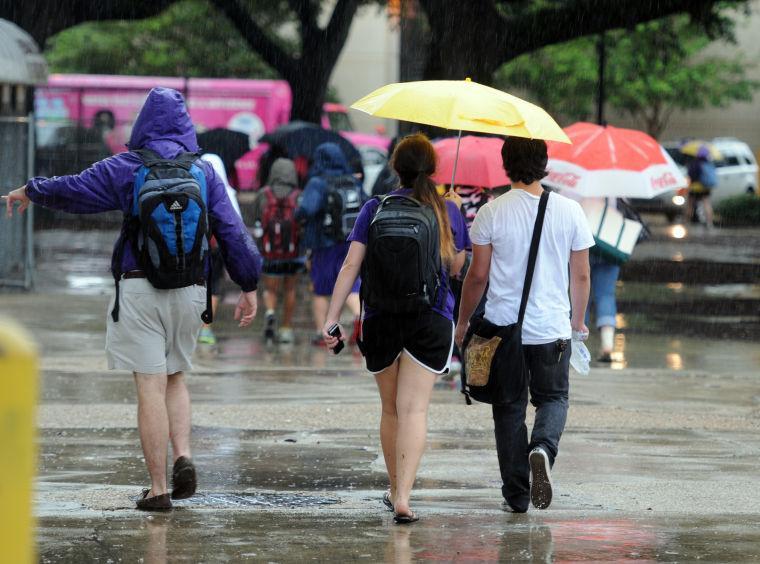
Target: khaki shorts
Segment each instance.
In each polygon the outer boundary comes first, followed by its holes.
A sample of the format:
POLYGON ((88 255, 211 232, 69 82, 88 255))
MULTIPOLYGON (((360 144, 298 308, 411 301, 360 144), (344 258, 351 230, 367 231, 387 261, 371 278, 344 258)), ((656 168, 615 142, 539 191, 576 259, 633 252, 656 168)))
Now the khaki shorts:
POLYGON ((199 285, 167 290, 156 289, 145 278, 124 279, 120 283, 120 303, 119 322, 114 322, 110 316, 115 302, 112 296, 107 313, 106 353, 110 369, 125 370, 147 374, 171 374, 192 369, 191 361, 202 324, 200 317, 206 306, 206 288, 199 285))

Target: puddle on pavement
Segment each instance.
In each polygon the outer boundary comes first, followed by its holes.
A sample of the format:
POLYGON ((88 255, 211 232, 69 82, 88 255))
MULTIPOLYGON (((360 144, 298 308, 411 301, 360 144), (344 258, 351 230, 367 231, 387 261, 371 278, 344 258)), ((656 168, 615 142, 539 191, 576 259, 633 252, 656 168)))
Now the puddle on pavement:
POLYGON ((497 514, 458 516, 421 513, 421 521, 407 528, 391 525, 390 514, 379 509, 376 516, 299 515, 286 512, 247 511, 231 512, 199 512, 177 511, 167 515, 41 520, 39 550, 40 562, 149 562, 155 564, 180 561, 202 562, 265 561, 395 562, 434 561, 623 561, 638 560, 661 561, 752 561, 760 557, 760 520, 755 517, 720 517, 689 519, 662 516, 645 519, 622 515, 610 516, 590 515, 574 518, 550 512, 522 515, 497 514))
MULTIPOLYGON (((350 430, 309 436, 305 433, 292 433, 195 427, 193 431, 194 459, 198 468, 200 493, 238 489, 259 489, 284 491, 347 490, 385 488, 387 480, 383 468, 374 466, 379 454, 379 445, 365 433, 350 430)), ((90 485, 133 485, 139 489, 147 479, 136 429, 55 429, 40 432, 41 454, 38 469, 40 491, 54 490, 61 483, 81 482, 90 485)), ((418 482, 418 487, 447 487, 448 481, 422 478, 418 482)))
MULTIPOLYGON (((189 499, 172 501, 175 508, 213 508, 217 509, 250 507, 273 508, 292 508, 317 507, 337 504, 341 502, 337 498, 303 495, 272 493, 199 493, 189 499)), ((139 496, 133 496, 131 501, 136 501, 139 496)))

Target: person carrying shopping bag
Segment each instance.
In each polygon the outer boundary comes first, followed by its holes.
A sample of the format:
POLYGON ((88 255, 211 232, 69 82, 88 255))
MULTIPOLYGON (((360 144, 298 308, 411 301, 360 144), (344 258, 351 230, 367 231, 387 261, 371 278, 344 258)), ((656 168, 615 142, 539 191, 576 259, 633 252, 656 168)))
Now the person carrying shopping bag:
POLYGON ((480 363, 489 373, 483 385, 498 391, 497 396, 475 398, 492 404, 497 451, 502 480, 503 509, 512 512, 526 512, 530 502, 538 509, 546 509, 552 501, 551 467, 558 453, 559 440, 565 425, 569 398, 569 370, 571 331, 588 334, 584 321, 589 292, 589 266, 588 249, 594 245, 594 239, 580 204, 558 194, 545 192, 539 181, 546 176, 547 145, 541 140, 507 137, 502 148, 503 166, 513 183, 511 191, 484 205, 478 212, 471 229, 473 257, 464 282, 455 339, 461 348, 468 333, 469 341, 465 351, 468 384, 472 393, 474 359, 479 358, 470 349, 474 341, 470 327, 471 318, 487 286, 488 290, 484 316, 471 319, 477 336, 486 329, 502 339, 490 354, 493 361, 480 363), (529 395, 537 413, 529 442, 525 420, 529 395))

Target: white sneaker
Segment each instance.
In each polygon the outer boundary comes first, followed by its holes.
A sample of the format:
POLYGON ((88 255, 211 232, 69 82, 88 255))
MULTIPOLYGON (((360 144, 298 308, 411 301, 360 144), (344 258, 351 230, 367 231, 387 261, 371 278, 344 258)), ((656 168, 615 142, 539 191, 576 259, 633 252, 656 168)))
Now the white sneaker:
POLYGON ((285 344, 294 343, 294 330, 289 327, 281 327, 278 332, 278 339, 279 343, 285 344))
POLYGON ((529 454, 529 461, 532 478, 530 488, 530 493, 531 501, 535 508, 540 509, 544 509, 548 508, 552 500, 552 485, 549 458, 545 451, 539 447, 535 447, 529 454))

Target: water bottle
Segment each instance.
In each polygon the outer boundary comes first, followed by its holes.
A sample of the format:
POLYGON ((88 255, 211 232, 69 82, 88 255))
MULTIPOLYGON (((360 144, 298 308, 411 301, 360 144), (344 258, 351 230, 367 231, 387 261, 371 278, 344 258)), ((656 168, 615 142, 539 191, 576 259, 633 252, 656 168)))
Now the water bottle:
POLYGON ((570 364, 575 371, 584 376, 588 375, 591 356, 584 342, 588 337, 588 332, 581 332, 573 330, 572 333, 571 353, 570 364))
POLYGON ((263 237, 264 232, 262 224, 260 221, 256 221, 254 225, 253 232, 253 234, 254 238, 259 239, 263 237))

